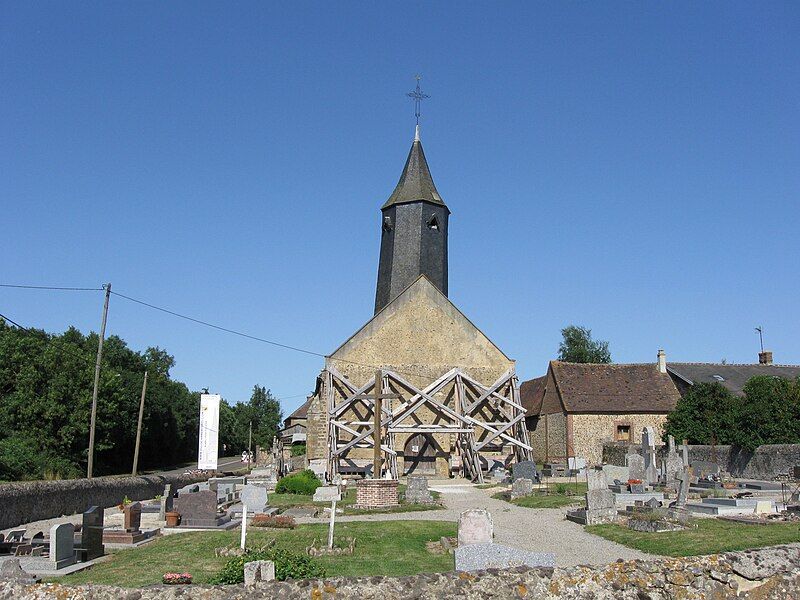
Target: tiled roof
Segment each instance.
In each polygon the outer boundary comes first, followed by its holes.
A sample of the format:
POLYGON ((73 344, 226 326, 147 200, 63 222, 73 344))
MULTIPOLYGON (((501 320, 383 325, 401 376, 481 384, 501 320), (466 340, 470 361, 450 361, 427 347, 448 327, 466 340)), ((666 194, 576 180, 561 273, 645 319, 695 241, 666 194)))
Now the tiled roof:
POLYGON ((768 375, 793 379, 800 376, 800 366, 796 365, 731 364, 711 363, 677 363, 669 362, 667 365, 668 371, 690 384, 718 382, 736 395, 743 395, 743 387, 749 379, 758 375, 768 375))
POLYGON ((534 379, 523 382, 520 386, 520 397, 522 405, 525 407, 528 416, 534 416, 539 414, 541 409, 545 388, 546 375, 534 379))
POLYGON ((285 422, 291 419, 302 419, 307 418, 307 412, 313 398, 308 398, 305 402, 292 413, 284 419, 285 422))
POLYGON ((557 388, 567 413, 667 413, 673 409, 680 395, 670 376, 665 373, 660 373, 656 364, 585 364, 551 361, 550 366, 553 372, 557 388))

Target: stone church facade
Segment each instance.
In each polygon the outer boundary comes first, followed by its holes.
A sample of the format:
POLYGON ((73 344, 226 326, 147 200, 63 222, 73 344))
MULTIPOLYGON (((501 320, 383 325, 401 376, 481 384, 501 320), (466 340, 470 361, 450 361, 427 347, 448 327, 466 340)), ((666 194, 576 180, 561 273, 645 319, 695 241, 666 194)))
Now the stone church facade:
POLYGON ((382 208, 382 235, 374 316, 325 360, 325 366, 318 377, 307 415, 307 450, 309 462, 325 466, 329 475, 364 472, 374 458, 374 394, 384 394, 381 434, 385 470, 396 476, 412 473, 446 476, 455 471, 479 480, 490 456, 505 460, 530 456, 514 363, 447 298, 447 237, 450 212, 436 189, 417 133, 397 187, 382 208))

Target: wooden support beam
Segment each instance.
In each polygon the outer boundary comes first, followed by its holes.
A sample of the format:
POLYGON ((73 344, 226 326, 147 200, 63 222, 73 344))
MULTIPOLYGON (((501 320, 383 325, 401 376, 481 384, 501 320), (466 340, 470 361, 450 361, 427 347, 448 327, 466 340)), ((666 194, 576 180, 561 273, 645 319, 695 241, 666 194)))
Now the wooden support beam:
POLYGON ((374 392, 374 406, 373 410, 374 418, 374 436, 373 479, 381 479, 382 458, 381 453, 381 428, 382 406, 382 394, 380 394, 381 386, 383 375, 381 371, 376 370, 373 390, 374 392))

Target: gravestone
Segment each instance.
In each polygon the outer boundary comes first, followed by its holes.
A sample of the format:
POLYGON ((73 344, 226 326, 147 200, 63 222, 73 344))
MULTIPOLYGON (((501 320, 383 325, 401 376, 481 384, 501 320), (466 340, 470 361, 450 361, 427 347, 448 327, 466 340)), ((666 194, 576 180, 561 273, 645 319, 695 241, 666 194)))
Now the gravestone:
POLYGON ((258 513, 263 513, 266 509, 268 502, 268 493, 265 487, 247 484, 242 489, 240 495, 240 500, 243 505, 247 507, 248 512, 255 514, 258 513))
POLYGON ((50 530, 50 536, 49 559, 40 559, 43 560, 48 560, 51 565, 50 569, 56 570, 74 564, 76 561, 74 549, 74 540, 75 526, 71 523, 63 523, 58 525, 54 525, 50 530))
POLYGON ((181 514, 180 528, 213 528, 221 526, 230 521, 229 517, 217 514, 217 491, 206 490, 190 494, 185 494, 175 499, 174 509, 181 514))
POLYGON ((325 459, 314 459, 309 462, 308 469, 310 469, 323 483, 327 481, 327 464, 325 459))
POLYGON ((410 503, 423 504, 430 504, 434 502, 434 500, 428 488, 428 479, 423 476, 409 476, 407 479, 407 486, 405 494, 406 501, 410 503))
POLYGON ((124 530, 128 533, 136 533, 140 532, 141 520, 141 504, 138 502, 134 502, 123 507, 124 521, 124 530))
POLYGON ((0 581, 7 581, 22 584, 33 584, 38 582, 39 578, 31 575, 28 573, 21 567, 19 559, 14 558, 0 562, 0 581))
POLYGON ((590 489, 585 496, 586 500, 585 521, 586 525, 609 523, 616 520, 617 512, 614 493, 611 490, 607 489, 590 489))
POLYGON ((631 494, 645 494, 645 485, 642 481, 642 483, 632 483, 628 485, 631 494))
POLYGON ((555 555, 551 553, 539 553, 526 551, 501 544, 485 543, 480 543, 463 546, 459 545, 455 550, 455 570, 462 572, 476 571, 493 568, 502 569, 522 566, 533 567, 555 567, 555 555))
POLYGON ((244 581, 245 585, 254 585, 258 582, 275 580, 275 562, 267 560, 260 560, 244 563, 244 581))
POLYGON ((675 447, 674 438, 670 435, 668 438, 668 451, 664 461, 665 477, 665 484, 668 489, 677 491, 679 483, 678 478, 679 474, 682 473, 684 466, 682 458, 677 453, 675 447))
POLYGON ((568 468, 571 472, 576 473, 582 473, 586 468, 586 462, 585 458, 579 457, 568 457, 568 468))
POLYGON ((644 457, 644 462, 645 472, 644 479, 650 484, 654 484, 658 482, 658 472, 656 463, 655 436, 655 429, 651 426, 646 426, 643 431, 642 438, 642 453, 644 457))
POLYGON ((177 493, 179 497, 182 495, 193 493, 200 491, 198 484, 189 484, 178 489, 177 493))
POLYGON ((629 472, 629 480, 639 480, 644 481, 645 477, 645 460, 641 455, 632 453, 626 456, 626 462, 629 472))
POLYGON ((677 508, 685 508, 687 501, 690 482, 690 478, 688 470, 688 467, 684 467, 679 475, 678 495, 676 505, 677 508))
POLYGON ((681 449, 682 459, 684 467, 689 467, 689 451, 687 443, 686 444, 687 440, 684 440, 683 444, 681 445, 681 449))
POLYGON ((512 466, 512 481, 516 481, 518 479, 526 479, 532 482, 536 482, 540 481, 540 475, 537 469, 535 461, 519 461, 512 466))
POLYGON ((592 468, 587 471, 587 481, 589 490, 601 490, 608 489, 608 485, 605 473, 601 468, 592 468))
POLYGON ((626 483, 630 478, 630 468, 626 466, 609 465, 603 465, 602 469, 605 474, 608 481, 614 481, 618 480, 622 483, 626 483))
POLYGON ((172 484, 166 484, 160 503, 159 520, 165 520, 165 516, 167 512, 171 512, 173 510, 174 498, 172 494, 172 484))
POLYGON ((711 479, 719 477, 720 469, 719 464, 710 461, 696 461, 691 463, 691 468, 695 477, 699 479, 711 479))
POLYGON ((461 512, 458 523, 458 546, 460 547, 472 544, 491 544, 493 539, 493 521, 490 513, 485 509, 469 509, 461 512))
POLYGON ((313 498, 313 502, 328 502, 341 500, 341 494, 338 486, 321 486, 316 489, 313 498))
POLYGON ((531 495, 533 491, 533 481, 525 478, 520 478, 513 481, 510 496, 512 500, 515 499, 531 495))
POLYGON ((82 561, 89 561, 104 555, 103 537, 104 515, 104 509, 96 506, 92 506, 82 514, 81 539, 81 555, 82 561))

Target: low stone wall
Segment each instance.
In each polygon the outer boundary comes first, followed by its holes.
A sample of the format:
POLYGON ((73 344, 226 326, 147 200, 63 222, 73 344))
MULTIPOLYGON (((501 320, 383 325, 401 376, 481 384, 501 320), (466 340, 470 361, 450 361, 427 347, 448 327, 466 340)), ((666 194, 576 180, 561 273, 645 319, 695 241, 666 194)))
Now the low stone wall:
POLYGON ((0 582, 0 598, 28 598, 42 600, 115 600, 210 599, 231 600, 245 598, 249 600, 399 600, 451 598, 484 599, 624 599, 628 600, 723 598, 788 600, 800 597, 800 543, 737 553, 648 561, 622 561, 599 567, 579 567, 548 569, 531 569, 526 567, 504 570, 489 570, 470 574, 453 572, 394 578, 384 577, 341 578, 260 583, 253 586, 153 586, 137 590, 102 586, 65 586, 58 584, 21 585, 10 582, 0 582))
MULTIPOLYGON (((712 446, 708 445, 688 445, 690 462, 699 461, 707 461, 716 462, 724 470, 729 472, 734 477, 772 480, 777 474, 791 472, 795 464, 800 466, 800 444, 783 444, 779 445, 762 445, 753 452, 749 452, 727 445, 712 446)), ((603 448, 603 463, 623 466, 629 446, 622 444, 606 444, 603 448)), ((662 446, 656 450, 659 461, 666 452, 666 446, 662 446)), ((633 445, 634 452, 641 454, 639 445, 633 445)))
POLYGON ((5 529, 34 521, 53 518, 82 512, 92 505, 108 508, 119 504, 126 496, 132 500, 143 500, 162 494, 167 483, 172 484, 173 489, 207 479, 193 475, 147 475, 149 476, 102 477, 87 479, 17 482, 0 484, 0 529, 5 529))

